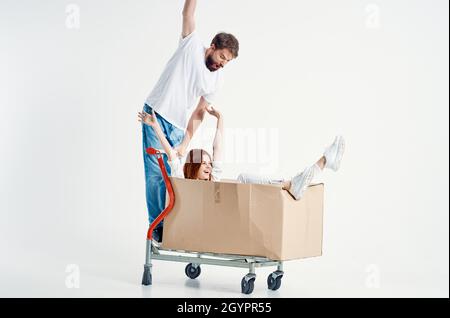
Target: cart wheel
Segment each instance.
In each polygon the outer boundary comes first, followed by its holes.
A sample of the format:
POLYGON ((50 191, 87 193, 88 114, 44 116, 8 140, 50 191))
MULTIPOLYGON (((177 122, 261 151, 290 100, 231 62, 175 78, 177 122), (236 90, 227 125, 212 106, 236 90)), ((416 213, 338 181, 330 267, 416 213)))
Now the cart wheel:
POLYGON ((244 294, 250 294, 253 292, 254 288, 254 284, 255 278, 246 279, 248 278, 246 277, 244 277, 241 282, 241 292, 244 294))
POLYGON ((281 282, 283 275, 279 275, 275 272, 273 273, 272 273, 268 276, 267 281, 268 289, 273 290, 275 290, 274 291, 279 289, 281 285, 281 282))
POLYGON ((147 286, 152 284, 152 275, 149 267, 144 267, 144 271, 142 281, 142 285, 147 286))
POLYGON ((193 279, 197 278, 201 273, 201 269, 199 265, 196 266, 198 267, 194 267, 192 263, 190 263, 186 266, 185 271, 186 275, 190 278, 193 279))

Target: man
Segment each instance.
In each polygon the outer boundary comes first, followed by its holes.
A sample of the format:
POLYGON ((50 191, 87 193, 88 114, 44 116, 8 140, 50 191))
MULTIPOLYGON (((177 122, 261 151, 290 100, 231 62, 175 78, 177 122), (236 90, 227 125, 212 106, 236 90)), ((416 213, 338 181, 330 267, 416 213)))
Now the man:
MULTIPOLYGON (((151 114, 153 109, 165 135, 172 147, 176 149, 180 155, 184 155, 191 139, 200 123, 203 121, 207 107, 213 103, 215 93, 217 89, 222 69, 226 64, 238 56, 239 44, 237 40, 233 35, 225 33, 218 33, 212 41, 210 47, 204 47, 195 30, 195 21, 194 17, 197 0, 186 0, 184 5, 183 16, 182 32, 178 48, 166 66, 154 89, 148 97, 144 106, 144 111, 151 114)), ((144 124, 142 125, 147 207, 151 224, 164 209, 166 198, 166 188, 156 157, 145 154, 148 147, 163 149, 151 127, 144 124)), ((157 242, 162 242, 162 225, 154 230, 153 237, 157 242)), ((164 156, 165 165, 170 175, 170 168, 167 162, 167 156, 164 156)))

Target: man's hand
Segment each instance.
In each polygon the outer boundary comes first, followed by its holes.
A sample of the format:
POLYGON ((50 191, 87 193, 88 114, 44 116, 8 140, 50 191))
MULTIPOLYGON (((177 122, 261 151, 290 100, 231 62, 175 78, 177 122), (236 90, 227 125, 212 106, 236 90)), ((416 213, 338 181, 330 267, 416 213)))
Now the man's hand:
POLYGON ((184 38, 191 34, 195 29, 195 18, 194 18, 196 6, 196 0, 185 0, 185 2, 183 12, 183 18, 182 37, 184 38))

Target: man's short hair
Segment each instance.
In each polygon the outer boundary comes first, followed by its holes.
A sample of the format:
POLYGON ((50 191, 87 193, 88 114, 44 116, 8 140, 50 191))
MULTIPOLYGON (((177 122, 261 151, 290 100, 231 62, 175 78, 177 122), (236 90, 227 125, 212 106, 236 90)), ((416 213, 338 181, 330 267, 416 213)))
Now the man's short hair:
POLYGON ((238 57, 239 49, 239 43, 237 39, 232 34, 221 32, 223 33, 218 33, 213 39, 211 43, 212 44, 214 44, 217 49, 229 49, 235 59, 236 58, 238 57))

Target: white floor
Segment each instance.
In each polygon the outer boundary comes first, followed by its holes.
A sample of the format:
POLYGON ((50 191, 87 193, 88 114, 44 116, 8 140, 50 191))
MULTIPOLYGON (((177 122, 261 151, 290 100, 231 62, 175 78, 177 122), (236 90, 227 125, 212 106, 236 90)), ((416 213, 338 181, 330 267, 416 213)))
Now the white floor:
POLYGON ((187 278, 184 272, 185 264, 159 261, 155 260, 153 268, 153 286, 143 287, 141 283, 145 253, 147 225, 142 214, 142 198, 136 194, 136 200, 113 205, 114 199, 101 197, 92 204, 79 200, 72 204, 66 201, 67 195, 54 195, 62 202, 52 207, 50 199, 36 209, 30 200, 16 201, 2 210, 2 221, 0 225, 0 297, 261 297, 449 297, 448 246, 448 212, 435 210, 426 214, 444 220, 447 216, 447 222, 427 224, 428 219, 420 218, 411 211, 403 215, 394 208, 385 212, 377 206, 364 205, 364 210, 347 204, 341 208, 342 202, 329 190, 326 206, 325 217, 323 247, 323 256, 315 258, 286 262, 284 266, 285 275, 280 289, 274 292, 267 289, 266 284, 267 275, 276 268, 258 268, 253 295, 241 295, 240 282, 247 271, 243 269, 202 265, 202 274, 194 281, 187 278), (386 223, 386 215, 391 215, 390 221, 386 223), (24 209, 20 204, 27 204, 24 209))
POLYGON ((436 272, 428 275, 415 275, 399 272, 366 272, 367 268, 362 268, 354 264, 332 264, 330 257, 324 256, 318 258, 285 262, 285 274, 281 288, 275 292, 267 289, 266 284, 267 275, 276 268, 261 268, 256 271, 257 277, 253 295, 244 295, 240 293, 240 281, 247 271, 243 269, 202 265, 202 272, 199 278, 192 280, 186 277, 184 273, 185 264, 159 261, 154 261, 153 278, 153 286, 144 287, 140 284, 143 267, 142 263, 143 253, 121 255, 107 252, 94 255, 89 252, 78 260, 77 264, 71 265, 74 257, 62 254, 57 257, 37 251, 31 252, 22 250, 16 257, 2 262, 2 269, 0 273, 0 297, 174 297, 188 298, 195 297, 359 297, 448 297, 448 276, 436 276, 436 272))

